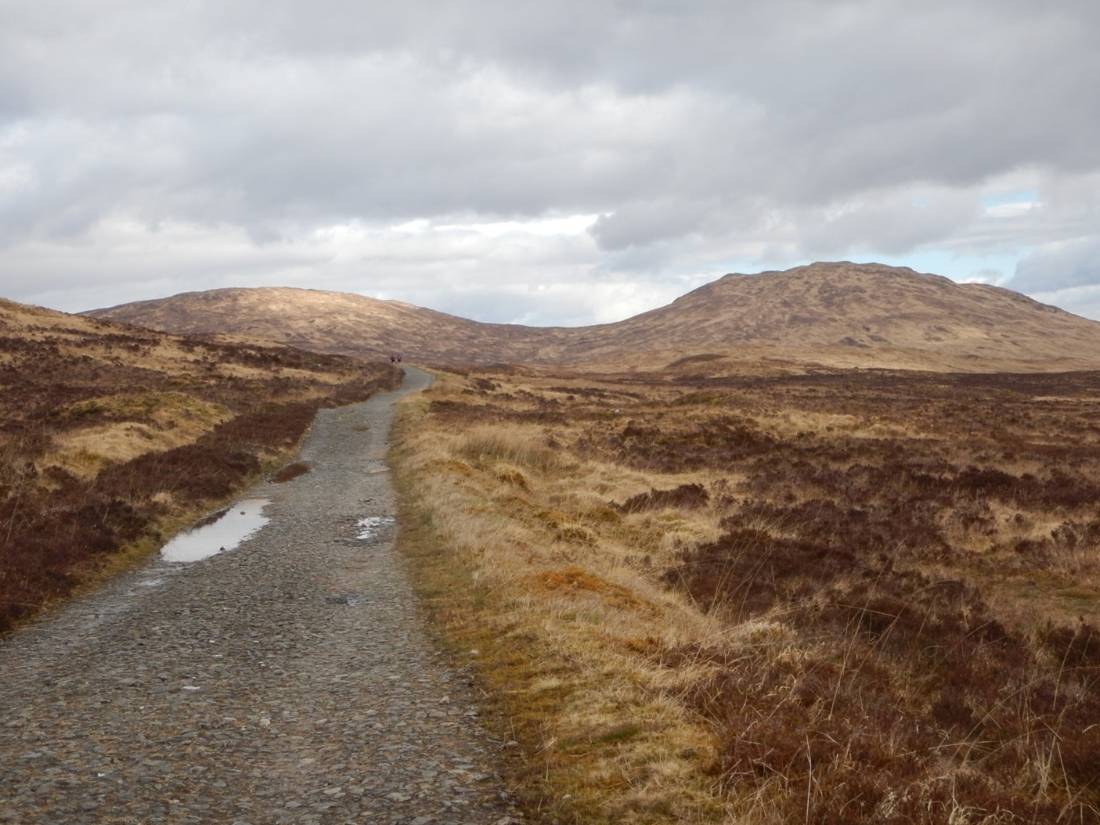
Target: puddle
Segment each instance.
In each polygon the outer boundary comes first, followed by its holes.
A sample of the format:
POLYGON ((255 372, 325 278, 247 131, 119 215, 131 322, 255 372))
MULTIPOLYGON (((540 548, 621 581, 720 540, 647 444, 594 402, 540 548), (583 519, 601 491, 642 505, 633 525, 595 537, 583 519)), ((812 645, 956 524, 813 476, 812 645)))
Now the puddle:
POLYGON ((380 532, 394 523, 394 518, 390 516, 372 516, 360 519, 357 523, 357 539, 367 541, 375 539, 380 532))
POLYGON ((169 562, 194 562, 225 551, 235 549, 240 543, 266 524, 270 520, 262 514, 263 508, 269 503, 269 499, 253 498, 237 502, 216 518, 178 535, 161 549, 162 559, 169 562))

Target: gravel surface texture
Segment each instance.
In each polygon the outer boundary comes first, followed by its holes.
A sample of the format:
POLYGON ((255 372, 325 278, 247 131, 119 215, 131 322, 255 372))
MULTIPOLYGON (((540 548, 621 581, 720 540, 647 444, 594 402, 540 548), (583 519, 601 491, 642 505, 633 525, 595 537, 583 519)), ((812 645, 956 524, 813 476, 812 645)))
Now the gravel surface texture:
POLYGON ((154 560, 0 640, 0 823, 252 823, 508 823, 521 821, 495 770, 503 747, 482 729, 468 676, 432 643, 417 612, 414 594, 393 546, 394 495, 384 460, 394 400, 429 384, 429 375, 409 368, 401 390, 319 415, 302 450, 313 471, 286 484, 261 485, 247 495, 268 498, 269 523, 238 548, 187 565, 154 560))

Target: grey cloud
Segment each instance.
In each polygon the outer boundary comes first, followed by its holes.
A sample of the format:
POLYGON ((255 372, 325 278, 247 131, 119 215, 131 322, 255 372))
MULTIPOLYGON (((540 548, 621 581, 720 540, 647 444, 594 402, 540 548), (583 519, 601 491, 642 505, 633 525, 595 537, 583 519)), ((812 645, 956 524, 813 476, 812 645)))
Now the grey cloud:
MULTIPOLYGON (((263 250, 275 244, 313 261, 312 233, 349 221, 381 227, 417 218, 446 223, 599 214, 582 264, 591 277, 635 279, 641 291, 736 260, 845 254, 854 249, 898 255, 935 245, 957 251, 1037 247, 1095 236, 1094 188, 1080 184, 1100 174, 1100 99, 1092 87, 1100 72, 1100 6, 1090 1, 1040 5, 1020 0, 901 2, 786 0, 756 3, 586 0, 531 4, 486 0, 368 5, 350 0, 231 0, 196 2, 6 0, 0 30, 0 255, 9 271, 14 262, 42 273, 52 294, 77 286, 71 274, 46 267, 84 242, 131 272, 127 249, 104 228, 121 220, 147 227, 143 248, 157 249, 159 224, 191 226, 208 237, 202 270, 239 278, 249 253, 273 278, 297 272, 272 263, 263 250), (987 220, 977 213, 984 186, 1025 169, 1052 190, 1044 209, 1019 220, 987 220), (218 239, 233 230, 256 247, 219 253, 218 239), (913 205, 915 190, 935 193, 930 206, 913 205)), ((419 238, 419 254, 439 266, 402 269, 406 294, 446 296, 431 280, 456 250, 419 238)), ((160 267, 192 278, 196 239, 160 234, 160 267)), ((1048 254, 1049 266, 1022 262, 1018 283, 1037 290, 1045 278, 1092 278, 1060 273, 1073 262, 1048 254)), ((515 265, 532 282, 552 244, 545 242, 515 265)), ((505 275, 488 262, 476 280, 481 290, 505 289, 505 275)), ((373 246, 363 267, 387 266, 391 252, 373 246)), ((344 264, 320 263, 337 287, 350 272, 344 264)))
POLYGON ((1100 285, 1100 237, 1089 237, 1043 245, 1020 260, 1015 273, 1007 285, 1011 288, 1027 292, 1040 292, 1049 293, 1089 285, 1100 285))
POLYGON ((602 248, 609 250, 617 250, 640 245, 648 245, 686 234, 698 228, 715 206, 711 204, 678 200, 634 202, 610 215, 601 215, 590 231, 602 248))
POLYGON ((942 191, 931 197, 919 197, 909 190, 869 196, 865 201, 852 205, 836 214, 829 214, 829 210, 818 210, 802 219, 801 247, 810 257, 833 257, 847 250, 872 248, 889 255, 904 253, 922 244, 940 239, 972 223, 979 213, 977 199, 955 191, 942 191))

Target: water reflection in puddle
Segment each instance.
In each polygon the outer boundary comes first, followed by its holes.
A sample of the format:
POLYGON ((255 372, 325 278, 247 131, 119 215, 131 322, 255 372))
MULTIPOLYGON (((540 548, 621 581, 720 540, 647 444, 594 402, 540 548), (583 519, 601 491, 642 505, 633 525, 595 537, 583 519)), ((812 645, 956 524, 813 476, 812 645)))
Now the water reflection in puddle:
POLYGON ((374 516, 362 518, 358 520, 357 525, 358 530, 357 537, 360 540, 368 541, 373 539, 384 529, 394 523, 393 517, 387 516, 374 516))
POLYGON ((194 562, 224 551, 235 549, 239 544, 266 524, 269 520, 261 511, 269 503, 269 499, 253 498, 239 501, 212 522, 194 528, 178 535, 162 548, 162 558, 169 562, 194 562))

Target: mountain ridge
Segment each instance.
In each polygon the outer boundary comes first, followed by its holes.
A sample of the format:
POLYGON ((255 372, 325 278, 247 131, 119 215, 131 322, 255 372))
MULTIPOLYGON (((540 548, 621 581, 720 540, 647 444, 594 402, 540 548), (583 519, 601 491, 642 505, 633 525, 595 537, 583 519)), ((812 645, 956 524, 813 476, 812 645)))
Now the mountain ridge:
POLYGON ((231 288, 189 293, 90 311, 88 315, 176 332, 255 336, 318 351, 363 356, 396 353, 427 364, 508 363, 630 369, 659 366, 691 356, 712 355, 712 366, 759 363, 837 367, 875 367, 945 371, 1056 371, 1100 368, 1100 324, 1003 288, 985 284, 958 284, 947 278, 902 267, 844 262, 823 262, 781 271, 728 274, 681 296, 670 303, 620 321, 581 327, 544 327, 480 322, 410 304, 359 295, 289 287, 231 288))

